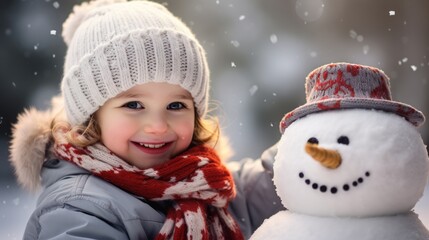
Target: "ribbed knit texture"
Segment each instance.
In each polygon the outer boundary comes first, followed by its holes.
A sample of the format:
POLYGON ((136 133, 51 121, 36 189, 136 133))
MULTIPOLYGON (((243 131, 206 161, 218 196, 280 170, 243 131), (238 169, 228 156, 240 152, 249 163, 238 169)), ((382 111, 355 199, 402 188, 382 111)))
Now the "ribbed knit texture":
POLYGON ((62 83, 62 91, 65 101, 65 108, 68 119, 72 125, 83 124, 101 106, 109 99, 124 91, 129 89, 136 85, 151 82, 165 82, 179 85, 190 92, 193 97, 198 114, 202 117, 206 114, 207 105, 209 73, 204 50, 186 25, 172 14, 162 5, 146 1, 119 2, 104 0, 99 0, 76 7, 63 26, 63 38, 69 44, 64 67, 64 77, 62 83))

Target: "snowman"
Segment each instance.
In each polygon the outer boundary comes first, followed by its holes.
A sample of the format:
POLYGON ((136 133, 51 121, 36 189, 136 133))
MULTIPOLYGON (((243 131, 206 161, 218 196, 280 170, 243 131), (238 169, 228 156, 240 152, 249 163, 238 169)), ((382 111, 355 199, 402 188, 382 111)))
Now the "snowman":
POLYGON ((280 124, 282 136, 278 144, 278 152, 275 158, 273 180, 283 204, 288 210, 280 212, 265 221, 252 236, 252 240, 266 239, 333 240, 367 240, 396 240, 429 239, 429 233, 412 209, 423 194, 428 179, 429 163, 427 150, 416 128, 425 122, 423 114, 409 105, 391 100, 389 78, 380 70, 372 67, 346 63, 333 63, 317 68, 306 77, 306 89, 307 103, 285 115, 280 124))

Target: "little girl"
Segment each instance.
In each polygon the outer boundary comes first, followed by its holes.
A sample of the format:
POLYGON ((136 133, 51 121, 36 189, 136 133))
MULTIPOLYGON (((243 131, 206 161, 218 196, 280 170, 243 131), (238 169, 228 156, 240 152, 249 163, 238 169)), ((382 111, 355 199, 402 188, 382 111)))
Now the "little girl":
POLYGON ((42 185, 43 189, 24 233, 24 239, 247 239, 264 220, 282 208, 271 181, 271 167, 275 150, 270 149, 261 160, 242 160, 232 173, 220 159, 214 147, 220 136, 217 122, 206 116, 208 102, 209 74, 204 50, 187 26, 161 5, 146 1, 117 1, 99 0, 77 6, 63 25, 63 37, 68 46, 61 86, 62 95, 54 99, 52 108, 44 113, 31 108, 20 115, 14 128, 11 149, 11 160, 21 184, 34 191, 42 185))

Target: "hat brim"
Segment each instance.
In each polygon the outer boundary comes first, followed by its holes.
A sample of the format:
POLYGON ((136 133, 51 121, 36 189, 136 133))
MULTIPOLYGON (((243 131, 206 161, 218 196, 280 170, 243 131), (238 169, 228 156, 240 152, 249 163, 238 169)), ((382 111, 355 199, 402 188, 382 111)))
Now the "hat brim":
POLYGON ((329 98, 331 99, 322 100, 303 105, 286 114, 280 122, 280 132, 283 133, 285 128, 286 128, 296 120, 310 114, 324 111, 359 108, 364 109, 371 109, 380 110, 393 113, 403 117, 412 124, 417 127, 421 126, 424 122, 425 118, 422 112, 409 105, 399 102, 381 99, 359 98, 329 98))

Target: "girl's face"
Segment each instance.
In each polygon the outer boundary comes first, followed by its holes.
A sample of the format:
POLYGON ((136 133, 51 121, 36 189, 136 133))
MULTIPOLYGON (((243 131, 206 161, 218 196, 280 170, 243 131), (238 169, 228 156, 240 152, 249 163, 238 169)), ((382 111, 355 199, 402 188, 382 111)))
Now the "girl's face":
POLYGON ((97 111, 95 116, 101 130, 101 142, 109 149, 118 156, 130 164, 142 169, 166 162, 188 148, 192 140, 194 130, 195 114, 193 99, 190 93, 178 85, 166 83, 146 83, 134 87, 109 100, 97 111))

